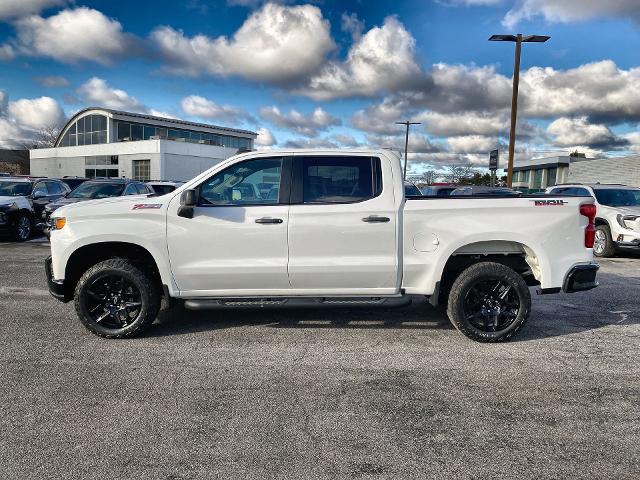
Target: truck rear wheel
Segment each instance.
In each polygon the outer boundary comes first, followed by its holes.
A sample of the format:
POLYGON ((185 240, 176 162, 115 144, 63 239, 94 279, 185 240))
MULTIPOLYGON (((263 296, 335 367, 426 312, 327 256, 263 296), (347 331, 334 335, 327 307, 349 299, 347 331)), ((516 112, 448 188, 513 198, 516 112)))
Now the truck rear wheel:
POLYGON ((161 295, 150 276, 125 259, 110 259, 101 262, 88 269, 79 280, 74 294, 75 308, 80 320, 88 330, 99 336, 107 338, 125 338, 141 334, 145 329, 149 327, 157 316, 160 307, 161 295))
POLYGON ((523 278, 512 269, 502 264, 490 262, 481 262, 473 265, 461 272, 454 282, 449 293, 447 314, 455 328, 468 337, 478 342, 498 342, 507 340, 517 333, 528 320, 531 306, 531 296, 527 285, 523 278))

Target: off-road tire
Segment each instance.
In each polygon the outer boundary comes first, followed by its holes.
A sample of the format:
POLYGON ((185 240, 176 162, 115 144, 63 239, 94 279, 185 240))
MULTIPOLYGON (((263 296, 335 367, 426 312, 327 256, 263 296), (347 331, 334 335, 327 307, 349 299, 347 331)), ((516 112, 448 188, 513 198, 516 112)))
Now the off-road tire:
POLYGON ((473 265, 462 271, 454 282, 449 293, 447 309, 447 315, 456 329, 472 340, 480 342, 501 342, 510 339, 524 326, 528 319, 531 308, 531 297, 529 289, 523 277, 512 269, 502 264, 491 262, 481 262, 473 265), (504 329, 493 332, 484 331, 477 328, 464 318, 464 303, 466 295, 473 286, 479 282, 493 279, 500 280, 509 284, 514 290, 518 297, 520 305, 516 319, 504 329))
POLYGON ((103 261, 89 268, 81 277, 76 286, 74 296, 74 304, 78 317, 85 327, 94 334, 104 338, 115 339, 127 338, 140 335, 150 326, 157 317, 161 301, 161 293, 149 274, 145 273, 128 260, 115 258, 103 261), (125 327, 118 329, 106 328, 92 320, 85 310, 86 306, 83 301, 87 286, 91 284, 93 280, 106 273, 121 275, 134 284, 139 289, 141 300, 141 309, 134 321, 125 327))
POLYGON ((604 235, 606 243, 605 242, 604 248, 601 253, 597 253, 594 248, 593 252, 595 256, 605 258, 613 257, 615 255, 616 251, 613 241, 610 229, 608 225, 598 225, 596 228, 596 236, 598 231, 602 232, 604 235))

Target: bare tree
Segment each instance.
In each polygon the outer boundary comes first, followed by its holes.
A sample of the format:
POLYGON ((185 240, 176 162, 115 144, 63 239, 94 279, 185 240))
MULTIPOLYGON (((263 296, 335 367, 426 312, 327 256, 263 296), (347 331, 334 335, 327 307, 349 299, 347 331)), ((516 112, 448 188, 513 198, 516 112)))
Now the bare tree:
POLYGON ((471 165, 448 165, 445 167, 447 172, 445 176, 450 183, 459 184, 469 180, 476 173, 476 169, 471 165))
POLYGON ((53 125, 44 127, 34 132, 34 134, 31 139, 22 141, 22 147, 25 149, 50 148, 55 146, 56 141, 61 130, 61 127, 57 125, 53 125))
POLYGON ((420 187, 433 184, 437 179, 439 175, 436 171, 432 170, 426 170, 426 171, 410 176, 410 180, 420 187))

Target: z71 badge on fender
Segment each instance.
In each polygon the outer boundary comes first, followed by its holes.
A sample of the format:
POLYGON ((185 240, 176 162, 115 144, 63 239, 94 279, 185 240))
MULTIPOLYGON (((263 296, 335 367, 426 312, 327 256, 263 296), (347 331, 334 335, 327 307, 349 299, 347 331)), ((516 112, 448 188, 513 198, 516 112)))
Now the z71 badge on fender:
POLYGON ((158 209, 162 207, 162 204, 135 204, 132 208, 132 210, 149 209, 158 209))
POLYGON ((562 206, 567 204, 568 202, 564 200, 550 199, 548 200, 533 200, 535 206, 562 206))

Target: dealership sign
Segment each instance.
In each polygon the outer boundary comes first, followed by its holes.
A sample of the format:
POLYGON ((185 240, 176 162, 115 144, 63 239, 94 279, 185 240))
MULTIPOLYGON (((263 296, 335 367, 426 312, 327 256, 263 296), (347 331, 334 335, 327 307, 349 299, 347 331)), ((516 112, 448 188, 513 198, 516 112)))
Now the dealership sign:
POLYGON ((497 170, 498 168, 499 150, 495 149, 497 150, 493 150, 490 152, 489 165, 489 169, 493 170, 497 170))

